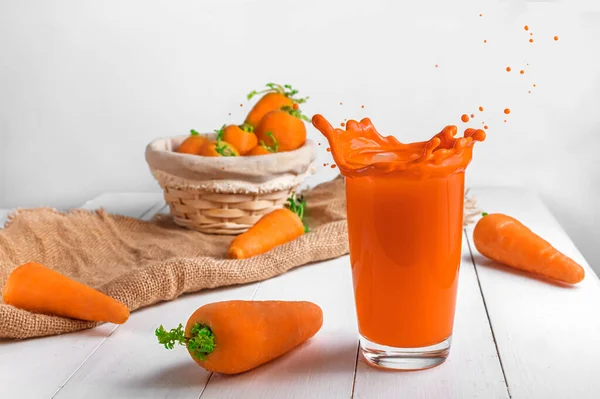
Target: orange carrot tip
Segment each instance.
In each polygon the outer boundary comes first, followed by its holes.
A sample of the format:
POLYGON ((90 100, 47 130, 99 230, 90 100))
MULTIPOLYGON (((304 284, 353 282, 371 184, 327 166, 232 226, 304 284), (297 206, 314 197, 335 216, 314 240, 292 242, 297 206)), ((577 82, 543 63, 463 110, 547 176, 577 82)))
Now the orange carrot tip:
POLYGON ((282 85, 274 83, 266 83, 267 89, 260 91, 251 91, 247 96, 248 101, 257 95, 267 93, 277 93, 281 94, 297 103, 303 103, 307 101, 310 97, 296 98, 294 97, 300 92, 297 90, 292 88, 292 86, 288 84, 282 85))
POLYGON ((235 374, 247 371, 270 361, 293 349, 316 334, 322 326, 323 320, 322 309, 314 303, 305 301, 281 301, 231 300, 207 304, 199 308, 189 317, 185 327, 180 323, 177 328, 167 330, 161 325, 154 331, 159 343, 167 349, 172 349, 176 346, 185 346, 193 360, 201 367, 210 371, 226 374, 235 374))

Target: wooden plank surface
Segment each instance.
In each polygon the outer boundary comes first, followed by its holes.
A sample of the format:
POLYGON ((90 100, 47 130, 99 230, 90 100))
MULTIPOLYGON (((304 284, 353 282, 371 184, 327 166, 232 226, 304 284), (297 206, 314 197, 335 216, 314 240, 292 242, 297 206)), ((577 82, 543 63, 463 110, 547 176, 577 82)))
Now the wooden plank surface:
MULTIPOLYGON (((88 358, 113 332, 117 326, 113 324, 105 323, 93 329, 62 335, 32 339, 21 341, 6 340, 0 341, 0 398, 10 398, 29 399, 50 398, 88 358)), ((107 195, 86 203, 82 208, 89 209, 96 209, 103 206, 107 211, 135 217, 151 218, 163 205, 161 196, 153 194, 142 194, 138 195, 128 194, 126 195, 107 195)))
POLYGON ((481 285, 509 386, 513 399, 560 398, 600 398, 600 281, 575 246, 536 194, 522 189, 473 189, 480 209, 489 213, 505 213, 516 218, 568 256, 584 266, 586 273, 584 281, 572 287, 558 285, 506 267, 489 260, 480 255, 472 243, 472 235, 470 230, 469 237, 481 285))
POLYGON ((287 273, 261 283, 254 298, 261 300, 303 300, 315 302, 323 309, 324 322, 320 331, 311 339, 299 347, 285 355, 250 372, 234 376, 213 375, 202 395, 201 399, 232 399, 243 398, 247 399, 278 398, 347 398, 351 396, 356 360, 358 340, 349 261, 348 256, 312 265, 302 266, 287 273))
POLYGON ((447 360, 441 365, 431 369, 415 372, 382 372, 367 365, 360 356, 357 370, 354 397, 362 399, 395 398, 481 398, 489 399, 509 397, 479 288, 469 249, 465 238, 463 245, 452 346, 447 360))
POLYGON ((162 323, 166 329, 175 328, 180 322, 185 326, 188 318, 198 307, 211 302, 233 299, 250 299, 255 291, 257 283, 234 288, 211 290, 196 294, 185 295, 175 300, 139 310, 133 313, 128 321, 117 329, 112 335, 75 373, 56 395, 56 399, 73 398, 102 398, 150 398, 197 399, 211 374, 196 365, 183 345, 169 351, 158 343, 153 331, 162 323))

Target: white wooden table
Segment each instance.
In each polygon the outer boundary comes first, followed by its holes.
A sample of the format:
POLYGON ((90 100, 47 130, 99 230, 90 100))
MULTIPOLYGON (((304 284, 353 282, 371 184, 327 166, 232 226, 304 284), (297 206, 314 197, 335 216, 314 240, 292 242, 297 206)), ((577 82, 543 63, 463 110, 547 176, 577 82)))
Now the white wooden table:
MULTIPOLYGON (((449 359, 439 367, 418 372, 382 372, 369 367, 357 354, 358 340, 348 256, 304 267, 263 282, 202 292, 134 312, 128 322, 120 326, 105 324, 91 330, 19 342, 0 340, 0 399, 53 398, 261 398, 520 398, 600 398, 600 282, 571 241, 535 193, 520 189, 481 188, 472 190, 481 209, 490 212, 503 212, 516 217, 586 268, 586 279, 573 288, 561 287, 503 267, 481 257, 472 244, 471 229, 465 230, 453 343, 449 359), (161 323, 168 327, 183 323, 197 307, 215 300, 251 299, 312 300, 324 309, 324 324, 320 332, 306 344, 273 362, 241 375, 225 376, 210 373, 196 366, 184 349, 167 351, 157 343, 153 330, 161 323)), ((166 212, 159 194, 105 194, 83 205, 88 209, 104 207, 110 212, 148 219, 158 212, 166 212)), ((0 221, 8 212, 0 211, 0 221)))

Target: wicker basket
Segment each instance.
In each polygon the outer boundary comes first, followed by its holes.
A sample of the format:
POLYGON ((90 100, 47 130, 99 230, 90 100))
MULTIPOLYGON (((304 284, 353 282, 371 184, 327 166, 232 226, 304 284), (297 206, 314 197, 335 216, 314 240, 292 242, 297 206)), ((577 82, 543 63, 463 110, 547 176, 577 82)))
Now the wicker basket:
POLYGON ((308 140, 303 147, 294 151, 254 157, 228 157, 212 158, 176 153, 172 150, 177 148, 183 137, 176 137, 157 140, 149 144, 145 155, 154 176, 163 190, 165 200, 175 223, 183 227, 200 231, 204 233, 234 235, 242 233, 254 224, 264 215, 276 209, 283 207, 290 195, 297 190, 303 181, 316 170, 314 163, 316 152, 313 141, 308 140), (168 170, 168 165, 180 163, 185 164, 182 168, 168 170), (234 179, 228 171, 234 169, 239 172, 234 179), (202 164, 210 165, 212 171, 203 169, 202 164), (189 170, 190 166, 200 170, 199 174, 189 170), (158 160, 150 154, 158 155, 163 158, 158 160), (290 171, 285 168, 286 163, 290 163, 290 171), (270 171, 268 166, 277 169, 277 172, 270 171), (249 176, 245 179, 244 170, 249 176), (264 169, 266 173, 257 172, 264 169))

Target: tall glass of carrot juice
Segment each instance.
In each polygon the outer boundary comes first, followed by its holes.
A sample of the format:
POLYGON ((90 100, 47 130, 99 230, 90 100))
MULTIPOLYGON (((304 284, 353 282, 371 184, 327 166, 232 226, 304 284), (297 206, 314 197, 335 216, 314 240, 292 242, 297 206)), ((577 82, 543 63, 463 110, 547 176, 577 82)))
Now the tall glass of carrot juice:
POLYGON ((334 159, 345 179, 350 257, 359 330, 361 351, 366 361, 375 366, 392 369, 413 370, 428 368, 441 364, 448 356, 451 344, 461 251, 464 189, 464 172, 471 160, 474 142, 485 140, 484 130, 467 129, 463 137, 455 138, 457 126, 448 126, 428 141, 405 144, 392 137, 381 137, 367 117, 360 122, 348 121, 345 130, 335 129, 320 115, 314 115, 312 124, 328 138, 334 159))

